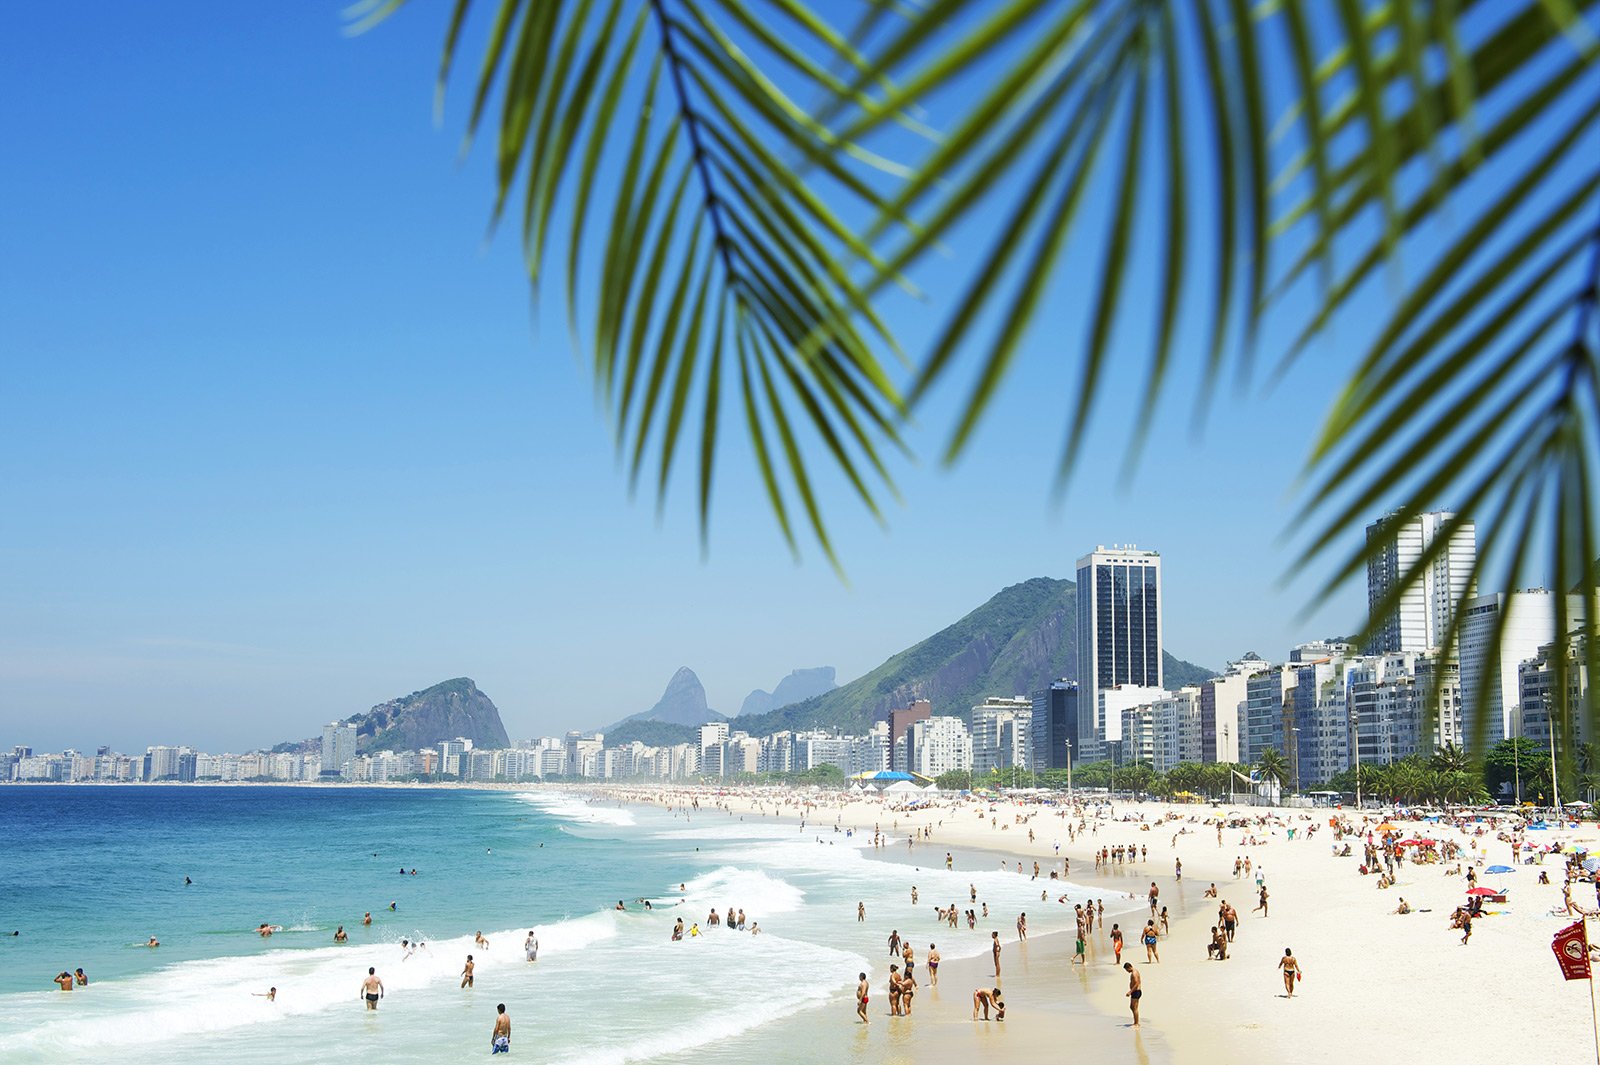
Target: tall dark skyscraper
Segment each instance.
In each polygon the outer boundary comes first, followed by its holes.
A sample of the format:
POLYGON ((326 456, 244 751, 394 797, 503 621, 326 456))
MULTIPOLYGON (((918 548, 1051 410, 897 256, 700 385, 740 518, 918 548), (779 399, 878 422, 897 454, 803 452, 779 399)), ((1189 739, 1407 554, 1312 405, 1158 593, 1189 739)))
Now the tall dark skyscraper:
POLYGON ((1129 546, 1100 547, 1077 562, 1077 640, 1079 698, 1083 721, 1094 720, 1094 736, 1083 736, 1085 743, 1120 738, 1120 722, 1105 721, 1100 710, 1100 692, 1121 685, 1163 688, 1160 553, 1129 546))

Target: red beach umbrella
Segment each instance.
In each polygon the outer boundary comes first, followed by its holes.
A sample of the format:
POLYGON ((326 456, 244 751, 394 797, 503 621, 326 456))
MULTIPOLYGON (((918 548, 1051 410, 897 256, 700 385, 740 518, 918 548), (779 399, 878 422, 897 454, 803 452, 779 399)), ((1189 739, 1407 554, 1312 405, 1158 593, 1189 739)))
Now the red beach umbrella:
POLYGON ((1494 896, 1500 893, 1496 890, 1484 887, 1475 887, 1465 892, 1469 896, 1494 896))

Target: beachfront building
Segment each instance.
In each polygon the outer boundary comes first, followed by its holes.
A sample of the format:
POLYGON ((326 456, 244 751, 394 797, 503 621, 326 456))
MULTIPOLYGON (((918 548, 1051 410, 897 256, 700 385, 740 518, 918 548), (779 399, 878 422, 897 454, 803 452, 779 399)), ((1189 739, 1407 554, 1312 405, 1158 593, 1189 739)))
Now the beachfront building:
POLYGON ((727 722, 711 722, 699 726, 699 774, 705 777, 721 777, 726 775, 725 748, 728 739, 729 731, 727 722))
POLYGON ((568 731, 565 736, 565 775, 576 777, 598 777, 600 752, 604 749, 604 733, 587 734, 580 731, 568 731))
POLYGON ((1146 765, 1154 768, 1157 760, 1153 705, 1147 703, 1124 709, 1120 712, 1119 733, 1121 737, 1118 762, 1125 765, 1146 765))
POLYGON ((897 760, 902 756, 904 749, 904 738, 908 729, 916 722, 929 719, 931 715, 931 701, 924 699, 916 699, 904 707, 891 709, 887 717, 891 762, 891 768, 898 771, 905 771, 908 766, 897 760))
POLYGON ((972 742, 968 728, 959 718, 948 716, 935 716, 914 722, 909 728, 903 741, 904 757, 909 768, 903 771, 934 778, 950 770, 972 770, 972 742))
POLYGON ((1019 697, 1009 698, 989 697, 981 704, 970 709, 973 774, 985 774, 993 770, 1008 770, 1012 768, 1026 768, 1030 765, 1029 746, 1033 705, 1030 699, 1019 697))
POLYGON ((1396 606, 1384 614, 1365 653, 1372 654, 1423 652, 1443 646, 1455 605, 1468 595, 1476 555, 1474 522, 1468 520, 1453 524, 1456 515, 1448 511, 1422 513, 1405 521, 1392 512, 1367 527, 1366 534, 1369 551, 1367 579, 1369 618, 1375 621, 1382 602, 1441 537, 1448 539, 1415 582, 1404 592, 1396 606))
POLYGON ((1048 687, 1034 691, 1031 698, 1030 745, 1030 763, 1035 770, 1065 769, 1080 750, 1078 686, 1075 681, 1061 679, 1051 683, 1048 687))
POLYGON ((357 756, 357 737, 355 725, 338 722, 331 722, 323 727, 321 750, 322 775, 332 777, 339 777, 343 772, 346 765, 357 756))
POLYGON ((1342 655, 1291 664, 1297 678, 1292 693, 1285 697, 1285 735, 1290 738, 1288 749, 1292 785, 1298 790, 1326 781, 1350 766, 1350 725, 1346 694, 1346 664, 1342 655))
POLYGON ((1202 760, 1201 723, 1201 690, 1199 686, 1186 686, 1159 698, 1150 704, 1152 760, 1157 772, 1166 772, 1181 762, 1198 762, 1202 760))
MULTIPOLYGON (((1556 641, 1556 595, 1547 589, 1537 588, 1507 594, 1501 593, 1474 598, 1468 603, 1461 627, 1459 649, 1462 707, 1470 723, 1480 707, 1487 718, 1486 736, 1489 744, 1517 735, 1522 720, 1518 673, 1522 663, 1538 656, 1541 648, 1556 641)), ((1566 595, 1569 624, 1575 626, 1583 621, 1585 604, 1583 595, 1566 595)), ((1463 731, 1470 737, 1475 730, 1464 725, 1463 731)))
POLYGON ((1346 673, 1346 702, 1352 736, 1351 761, 1369 765, 1387 764, 1415 754, 1428 753, 1423 742, 1422 725, 1425 720, 1424 692, 1416 673, 1417 653, 1408 652, 1356 657, 1348 662, 1346 673))
POLYGON ((145 755, 143 779, 148 782, 162 781, 183 782, 194 782, 198 752, 188 746, 169 746, 159 745, 148 747, 145 755))
POLYGON ((1296 681, 1296 675, 1290 666, 1273 666, 1249 676, 1246 681, 1245 721, 1242 729, 1244 740, 1239 761, 1246 764, 1256 764, 1268 748, 1284 753, 1285 747, 1283 723, 1285 700, 1296 681))
POLYGON ((1200 761, 1239 763, 1243 731, 1239 723, 1245 718, 1248 693, 1248 678, 1271 668, 1270 664, 1251 651, 1238 661, 1230 662, 1225 675, 1204 681, 1200 686, 1199 707, 1200 761))
MULTIPOLYGON (((1557 644, 1553 643, 1541 648, 1536 655, 1519 666, 1519 705, 1521 718, 1520 735, 1548 749, 1551 741, 1551 715, 1556 704, 1555 687, 1554 656, 1559 653, 1557 644)), ((1565 750, 1569 744, 1588 742, 1590 738, 1584 713, 1578 712, 1590 692, 1586 658, 1582 651, 1582 641, 1568 640, 1566 644, 1566 713, 1557 715, 1557 740, 1565 750)))
POLYGON ((1094 715, 1093 731, 1079 729, 1084 751, 1075 757, 1088 762, 1107 756, 1108 746, 1120 740, 1121 711, 1139 703, 1114 700, 1108 707, 1102 695, 1116 687, 1160 690, 1163 685, 1163 656, 1160 567, 1160 553, 1129 545, 1097 548, 1077 561, 1076 626, 1080 699, 1094 715))
POLYGON ((1136 707, 1148 705, 1170 694, 1161 688, 1126 684, 1102 688, 1097 694, 1099 703, 1094 737, 1085 739, 1085 752, 1081 760, 1086 762, 1108 759, 1121 765, 1132 760, 1123 752, 1123 711, 1136 707))

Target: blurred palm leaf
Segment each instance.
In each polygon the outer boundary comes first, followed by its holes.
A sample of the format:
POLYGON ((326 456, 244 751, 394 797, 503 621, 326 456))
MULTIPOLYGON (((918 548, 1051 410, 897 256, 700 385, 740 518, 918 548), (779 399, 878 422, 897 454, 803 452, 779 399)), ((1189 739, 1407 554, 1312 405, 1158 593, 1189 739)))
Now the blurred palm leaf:
MULTIPOLYGON (((817 454, 823 453, 880 521, 879 497, 895 490, 882 453, 899 446, 900 397, 878 354, 896 349, 850 266, 877 267, 878 255, 845 218, 890 207, 876 188, 897 167, 832 131, 800 97, 805 94, 826 103, 842 95, 864 111, 919 131, 904 113, 890 114, 842 80, 868 68, 849 36, 795 0, 499 0, 475 6, 493 9, 467 124, 467 142, 486 128, 495 135, 495 222, 520 198, 522 244, 536 297, 546 276, 553 237, 565 243, 566 312, 590 364, 631 484, 649 469, 661 500, 683 452, 696 462, 702 536, 707 531, 723 400, 736 395, 774 514, 792 550, 801 520, 837 568, 815 483, 817 454)), ((471 0, 455 0, 439 70, 441 100, 473 13, 471 0)), ((364 26, 389 16, 405 0, 379 0, 360 11, 364 26)))

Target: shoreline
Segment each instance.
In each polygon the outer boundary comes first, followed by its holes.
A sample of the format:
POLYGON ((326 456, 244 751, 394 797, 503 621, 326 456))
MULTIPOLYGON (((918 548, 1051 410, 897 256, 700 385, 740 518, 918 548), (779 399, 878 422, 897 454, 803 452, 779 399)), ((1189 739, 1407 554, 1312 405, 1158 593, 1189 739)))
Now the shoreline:
MULTIPOLYGON (((1006 991, 1008 1002, 1041 994, 1044 1017, 1064 984, 1079 994, 1123 1048, 1112 1060, 1191 1062, 1344 1062, 1356 1034, 1370 1046, 1425 1046, 1427 1058, 1520 1060, 1535 1039, 1541 1060, 1557 1065, 1585 1065, 1595 1057, 1586 988, 1562 982, 1549 951, 1550 935, 1575 919, 1550 913, 1561 901, 1561 857, 1495 877, 1483 871, 1511 853, 1491 824, 1462 827, 1395 818, 1403 832, 1461 844, 1481 883, 1505 882, 1511 902, 1491 908, 1466 947, 1448 926, 1450 910, 1464 899, 1466 878, 1444 875, 1454 864, 1400 864, 1394 889, 1377 890, 1377 876, 1359 876, 1361 838, 1350 838, 1355 857, 1332 857, 1330 819, 1342 818, 1359 837, 1382 820, 1372 812, 1120 802, 1072 841, 1055 807, 943 797, 914 810, 859 796, 792 791, 572 786, 571 790, 627 805, 688 796, 756 816, 868 830, 879 823, 891 842, 880 859, 890 861, 910 830, 930 828, 933 836, 915 851, 971 850, 1050 866, 1059 832, 1060 856, 1071 860, 1069 880, 1090 890, 1139 892, 1155 881, 1171 928, 1158 944, 1161 962, 1146 963, 1136 937, 1146 911, 1130 913, 1124 955, 1142 973, 1145 992, 1141 1029, 1129 1031, 1124 979, 1111 965, 1107 929, 1097 925, 1088 942, 1089 964, 1058 972, 1071 943, 1053 935, 1030 939, 1029 968, 1006 991), (1239 929, 1227 962, 1208 960, 1205 945, 1222 898, 1239 910, 1239 929), (1096 870, 1092 850, 1120 843, 1148 846, 1149 860, 1096 870), (1286 999, 1277 965, 1286 946, 1292 948, 1305 974, 1293 1000, 1286 999), (1233 876, 1236 856, 1263 871, 1271 916, 1257 914, 1254 876, 1233 876), (1219 846, 1214 821, 1220 816, 1244 825, 1226 829, 1219 846), (1015 819, 1032 814, 1035 842, 1015 819), (1418 912, 1392 913, 1402 895, 1418 912), (1535 883, 1540 867, 1551 876, 1548 886, 1535 883), (1174 876, 1176 858, 1184 865, 1181 884, 1174 876), (1213 882, 1220 899, 1204 897, 1213 882)), ((1592 825, 1526 834, 1540 843, 1580 844, 1600 851, 1600 832, 1592 825)), ((940 1047, 920 1048, 916 1059, 955 1060, 940 1047)), ((1046 1032, 1054 1052, 1072 1030, 1046 1032)), ((1006 960, 1021 952, 1008 942, 1006 960)))

